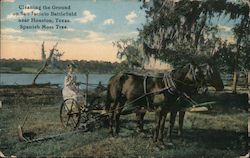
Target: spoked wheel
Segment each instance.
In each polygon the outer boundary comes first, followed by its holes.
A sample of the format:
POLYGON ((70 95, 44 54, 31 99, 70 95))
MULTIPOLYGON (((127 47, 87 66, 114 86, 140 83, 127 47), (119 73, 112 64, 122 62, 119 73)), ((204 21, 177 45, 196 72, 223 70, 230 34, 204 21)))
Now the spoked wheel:
POLYGON ((72 99, 66 99, 62 104, 60 110, 60 117, 62 125, 66 128, 70 128, 75 129, 79 126, 81 117, 81 109, 79 105, 77 104, 76 100, 72 99))

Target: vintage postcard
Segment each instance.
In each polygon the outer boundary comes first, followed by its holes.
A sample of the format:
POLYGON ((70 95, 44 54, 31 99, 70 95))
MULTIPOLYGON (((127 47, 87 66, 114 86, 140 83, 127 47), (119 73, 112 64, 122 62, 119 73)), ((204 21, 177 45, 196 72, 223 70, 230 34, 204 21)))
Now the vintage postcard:
POLYGON ((249 123, 250 49, 250 26, 249 0, 113 0, 0 0, 1 8, 0 94, 0 157, 139 157, 191 157, 249 157, 249 123))

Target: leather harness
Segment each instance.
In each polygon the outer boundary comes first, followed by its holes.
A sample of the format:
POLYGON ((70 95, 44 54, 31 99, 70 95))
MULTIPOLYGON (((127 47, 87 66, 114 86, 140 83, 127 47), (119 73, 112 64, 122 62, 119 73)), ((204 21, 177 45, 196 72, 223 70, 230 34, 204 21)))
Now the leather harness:
MULTIPOLYGON (((174 82, 170 73, 164 73, 164 75, 162 79, 164 83, 165 87, 163 88, 167 88, 169 93, 172 94, 173 94, 173 93, 172 89, 176 89, 176 86, 174 82)), ((149 93, 147 91, 147 80, 149 76, 148 75, 144 75, 143 86, 144 90, 144 94, 145 94, 149 93)), ((147 108, 149 109, 150 107, 149 97, 150 96, 146 95, 147 108)))

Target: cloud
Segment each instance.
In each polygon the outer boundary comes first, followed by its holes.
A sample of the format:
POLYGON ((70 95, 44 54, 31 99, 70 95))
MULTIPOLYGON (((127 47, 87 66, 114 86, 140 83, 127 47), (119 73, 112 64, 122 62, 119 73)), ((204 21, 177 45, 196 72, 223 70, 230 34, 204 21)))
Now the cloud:
POLYGON ((230 32, 232 28, 233 27, 231 27, 224 25, 218 25, 218 29, 221 31, 226 32, 230 32))
POLYGON ((1 2, 5 2, 14 3, 16 1, 14 0, 1 0, 1 2))
POLYGON ((51 35, 53 33, 49 31, 43 31, 39 30, 34 33, 37 35, 51 35))
POLYGON ((117 41, 121 39, 133 38, 137 38, 137 37, 139 33, 138 31, 133 31, 129 32, 125 31, 127 32, 122 32, 106 33, 98 33, 99 37, 103 38, 102 39, 102 41, 100 42, 104 43, 108 43, 112 45, 112 42, 117 41))
MULTIPOLYGON (((6 41, 8 41, 15 42, 13 41, 18 42, 23 42, 29 40, 21 36, 8 35, 6 34, 5 36, 5 34, 1 36, 1 40, 6 41)), ((30 41, 32 41, 31 39, 30 41)))
POLYGON ((87 33, 88 33, 88 34, 85 39, 87 41, 92 42, 103 41, 105 38, 99 33, 92 31, 83 31, 87 33))
POLYGON ((65 30, 69 32, 74 32, 76 30, 72 28, 68 28, 68 29, 65 30))
POLYGON ((43 32, 35 32, 36 38, 33 38, 21 36, 7 34, 3 34, 1 37, 1 41, 2 40, 6 42, 14 42, 31 43, 38 43, 42 41, 51 41, 49 42, 54 41, 52 42, 64 41, 67 39, 56 36, 52 35, 52 33, 49 33, 45 31, 43 32))
POLYGON ((1 33, 6 34, 20 33, 22 32, 22 31, 11 28, 3 28, 2 30, 1 28, 1 33))
POLYGON ((91 43, 98 42, 106 40, 105 39, 103 35, 103 34, 97 32, 86 30, 81 31, 88 35, 86 35, 82 37, 76 37, 68 39, 66 39, 72 42, 83 43, 91 43))
POLYGON ((45 35, 40 35, 37 40, 38 41, 50 41, 59 42, 67 40, 67 39, 56 36, 52 35, 54 36, 50 35, 43 34, 45 35))
POLYGON ((83 17, 81 18, 76 18, 75 21, 78 21, 80 23, 87 23, 93 21, 96 17, 96 15, 91 13, 89 10, 84 10, 83 13, 83 17))
POLYGON ((12 13, 11 13, 5 17, 7 18, 5 19, 9 20, 13 20, 18 19, 23 17, 23 15, 19 15, 12 13))
MULTIPOLYGON (((21 31, 9 28, 8 28, 0 30, 5 32, 7 33, 3 33, 1 37, 1 40, 7 41, 11 42, 10 41, 31 42, 37 42, 45 40, 48 41, 69 41, 79 43, 96 43, 101 42, 105 40, 105 36, 101 33, 96 32, 88 30, 83 30, 82 33, 83 34, 81 37, 67 38, 58 37, 58 36, 49 31, 37 30, 36 32, 32 33, 37 38, 32 38, 28 37, 20 36, 12 34, 13 33, 21 33, 21 31)), ((73 31, 73 29, 71 30, 70 28, 70 31, 73 31)))
POLYGON ((110 35, 109 34, 107 38, 111 41, 122 39, 131 38, 136 38, 139 34, 139 32, 137 31, 133 31, 129 32, 120 32, 114 33, 110 35))
POLYGON ((80 43, 85 41, 81 38, 77 37, 73 38, 68 39, 68 41, 70 41, 74 43, 80 43))
POLYGON ((103 23, 105 25, 111 25, 115 23, 113 19, 109 18, 111 19, 105 19, 103 23))
POLYGON ((138 17, 136 13, 134 12, 136 11, 132 11, 127 15, 124 17, 128 20, 128 24, 130 24, 134 23, 136 18, 138 17))

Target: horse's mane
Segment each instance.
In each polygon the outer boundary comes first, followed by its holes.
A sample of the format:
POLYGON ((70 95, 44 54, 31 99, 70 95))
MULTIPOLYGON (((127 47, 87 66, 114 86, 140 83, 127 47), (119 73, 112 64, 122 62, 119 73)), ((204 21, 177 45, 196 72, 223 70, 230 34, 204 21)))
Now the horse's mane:
POLYGON ((165 74, 169 74, 172 72, 163 72, 153 71, 149 70, 151 71, 139 71, 131 72, 133 71, 124 72, 124 74, 136 76, 141 77, 150 77, 159 78, 163 78, 165 74))
POLYGON ((177 77, 181 76, 179 75, 184 75, 182 74, 190 70, 191 66, 195 66, 191 63, 187 63, 187 64, 180 66, 177 67, 171 71, 171 75, 176 78, 177 77))

